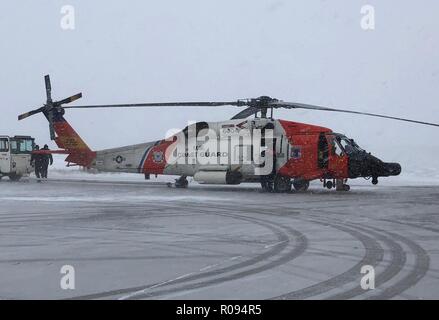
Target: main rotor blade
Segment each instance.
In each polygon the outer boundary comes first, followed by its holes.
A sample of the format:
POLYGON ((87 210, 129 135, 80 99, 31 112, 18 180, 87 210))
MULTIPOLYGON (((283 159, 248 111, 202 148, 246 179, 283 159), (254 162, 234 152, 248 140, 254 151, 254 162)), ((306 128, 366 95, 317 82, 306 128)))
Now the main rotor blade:
POLYGON ((46 91, 47 101, 49 104, 52 100, 51 93, 51 84, 50 77, 51 76, 47 75, 43 78, 45 78, 45 85, 46 91))
POLYGON ((54 127, 52 122, 49 123, 49 128, 50 138, 51 140, 55 140, 56 137, 54 127))
POLYGON ((234 101, 232 102, 177 102, 155 103, 150 103, 128 104, 119 104, 97 105, 70 106, 63 107, 66 108, 74 109, 87 108, 117 108, 124 107, 128 108, 135 107, 204 107, 227 106, 227 105, 234 106, 244 106, 246 102, 244 101, 234 101))
POLYGON ((42 107, 37 109, 36 109, 22 114, 18 116, 18 120, 22 120, 28 117, 43 111, 44 107, 42 107))
POLYGON ((345 113, 364 115, 389 119, 414 123, 426 125, 439 127, 439 124, 409 119, 397 117, 383 115, 364 112, 349 110, 338 109, 306 104, 298 103, 284 102, 280 102, 282 101, 269 104, 275 107, 280 108, 295 109, 305 109, 312 110, 327 111, 345 113))
POLYGON ((67 104, 77 100, 81 98, 82 98, 82 93, 78 93, 78 94, 71 96, 62 100, 56 102, 57 105, 67 104))
POLYGON ((50 109, 47 114, 47 118, 49 123, 49 129, 51 141, 55 139, 55 132, 53 124, 53 109, 50 109))

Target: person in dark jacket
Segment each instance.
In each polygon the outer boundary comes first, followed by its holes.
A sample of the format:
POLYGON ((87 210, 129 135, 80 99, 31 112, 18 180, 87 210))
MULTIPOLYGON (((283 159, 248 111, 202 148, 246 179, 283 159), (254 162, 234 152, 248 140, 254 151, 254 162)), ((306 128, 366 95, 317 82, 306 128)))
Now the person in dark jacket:
MULTIPOLYGON (((52 154, 43 154, 42 157, 42 167, 41 174, 42 178, 47 179, 48 173, 48 166, 53 164, 53 159, 52 154)), ((47 143, 43 148, 42 150, 49 150, 47 143)))
MULTIPOLYGON (((40 180, 42 169, 42 156, 44 155, 38 154, 34 154, 34 152, 31 156, 31 165, 34 166, 35 170, 35 174, 38 180, 39 178, 40 180)), ((39 150, 39 146, 37 144, 34 149, 34 151, 38 151, 39 150)))

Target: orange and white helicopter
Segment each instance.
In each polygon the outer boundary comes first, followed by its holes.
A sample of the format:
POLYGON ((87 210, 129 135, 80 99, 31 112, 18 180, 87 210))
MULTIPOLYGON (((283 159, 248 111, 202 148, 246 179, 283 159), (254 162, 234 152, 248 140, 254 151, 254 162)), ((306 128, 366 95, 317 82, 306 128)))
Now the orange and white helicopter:
POLYGON ((259 182, 264 190, 278 192, 287 192, 293 188, 300 191, 307 190, 311 180, 320 179, 324 187, 345 191, 349 190, 346 180, 360 177, 371 178, 373 184, 378 184, 378 178, 399 175, 402 167, 397 163, 386 163, 362 149, 351 139, 324 127, 273 118, 273 110, 278 108, 315 110, 331 112, 339 112, 378 117, 439 127, 439 124, 355 111, 330 108, 298 103, 286 102, 265 96, 253 99, 222 102, 174 102, 72 106, 63 106, 82 97, 81 93, 59 101, 52 101, 50 77, 46 74, 45 81, 47 100, 44 106, 18 116, 19 120, 41 112, 48 119, 51 138, 61 150, 41 151, 34 151, 40 153, 60 153, 68 155, 65 161, 70 165, 77 165, 105 172, 123 172, 144 174, 146 179, 151 175, 176 175, 181 177, 175 181, 175 187, 188 187, 187 177, 192 177, 200 183, 211 184, 238 184, 242 182, 259 182), (190 125, 180 132, 168 138, 151 142, 98 151, 92 151, 65 119, 65 109, 94 108, 177 107, 219 107, 222 106, 246 107, 231 119, 218 122, 199 122, 190 125))

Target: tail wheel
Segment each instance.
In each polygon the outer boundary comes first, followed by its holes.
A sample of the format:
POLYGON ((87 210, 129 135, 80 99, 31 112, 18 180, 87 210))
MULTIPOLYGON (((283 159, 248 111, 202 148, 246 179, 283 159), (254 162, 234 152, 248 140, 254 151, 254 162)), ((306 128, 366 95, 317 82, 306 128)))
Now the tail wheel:
POLYGON ((11 174, 10 176, 9 174, 9 179, 12 181, 19 181, 21 179, 22 175, 16 174, 11 174))
POLYGON ((289 177, 281 176, 276 176, 274 180, 274 191, 280 193, 290 192, 292 187, 291 179, 289 177))
POLYGON ((294 179, 293 182, 294 189, 297 191, 304 191, 308 190, 309 186, 309 182, 308 180, 300 179, 294 179))

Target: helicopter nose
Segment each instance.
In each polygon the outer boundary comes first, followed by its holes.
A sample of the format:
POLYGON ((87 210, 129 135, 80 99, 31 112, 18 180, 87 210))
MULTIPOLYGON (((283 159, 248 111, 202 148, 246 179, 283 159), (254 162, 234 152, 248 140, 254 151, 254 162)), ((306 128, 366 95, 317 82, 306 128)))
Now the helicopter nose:
POLYGON ((396 176, 400 174, 402 169, 400 163, 390 163, 384 162, 372 155, 364 152, 363 153, 351 154, 349 158, 349 174, 351 178, 362 177, 381 177, 396 176))
POLYGON ((387 175, 392 176, 396 176, 400 174, 402 169, 401 170, 401 165, 398 163, 384 163, 383 166, 383 168, 387 175))

